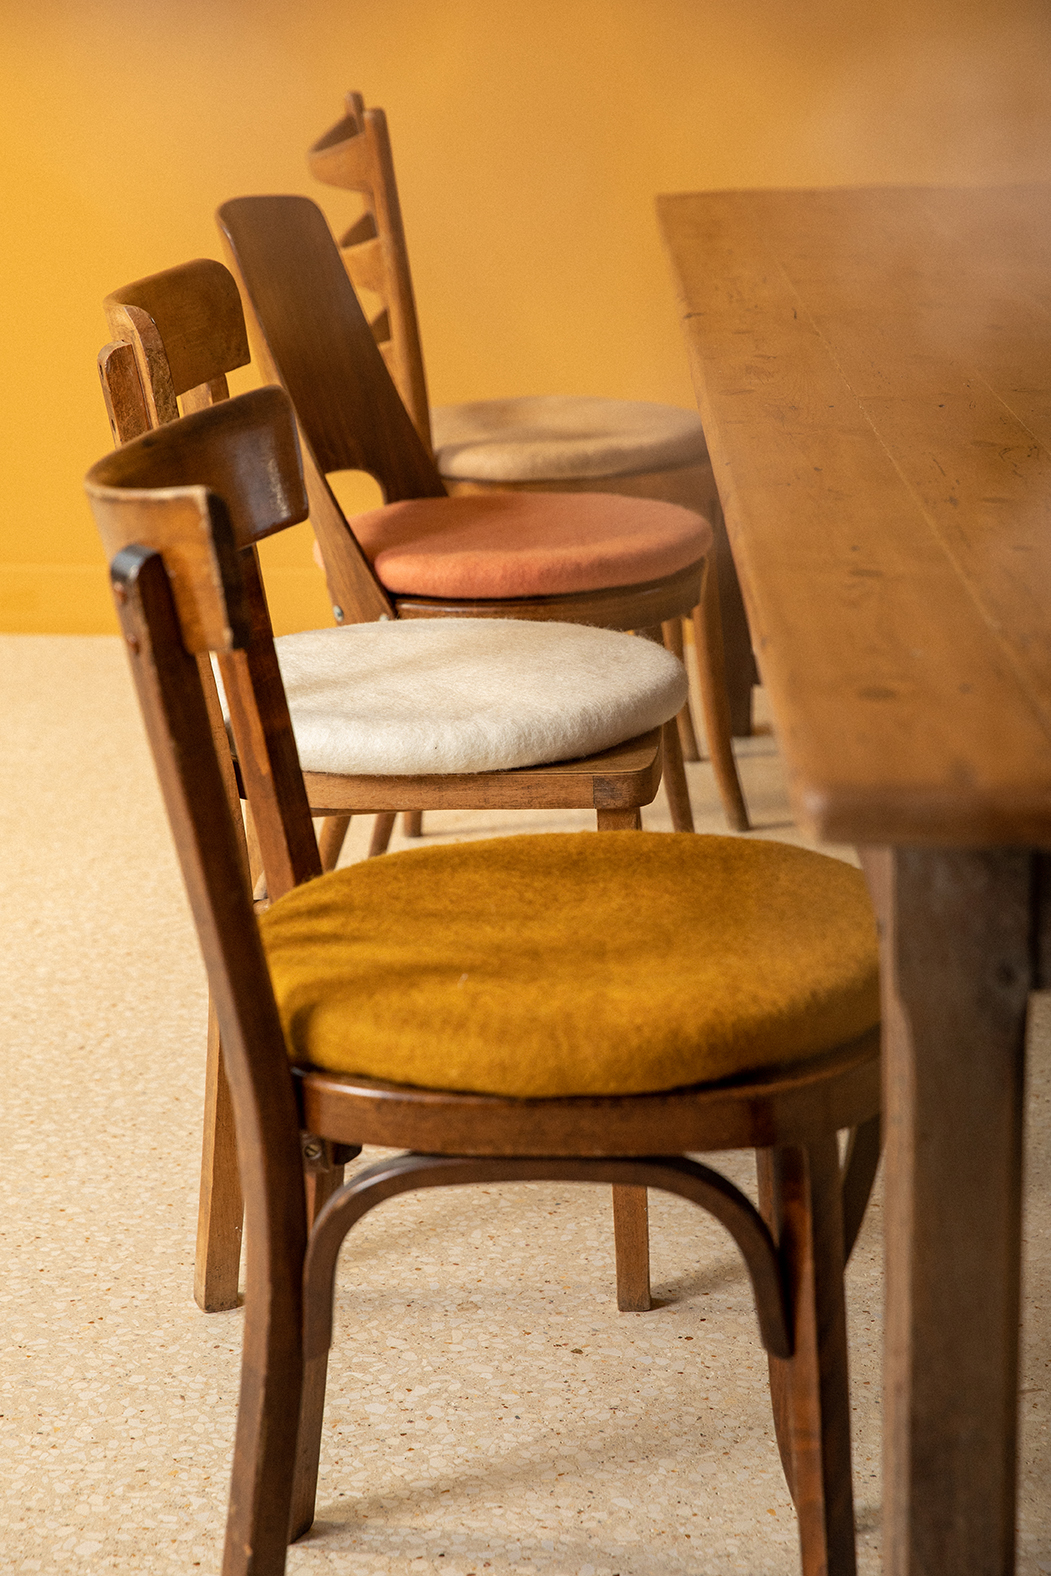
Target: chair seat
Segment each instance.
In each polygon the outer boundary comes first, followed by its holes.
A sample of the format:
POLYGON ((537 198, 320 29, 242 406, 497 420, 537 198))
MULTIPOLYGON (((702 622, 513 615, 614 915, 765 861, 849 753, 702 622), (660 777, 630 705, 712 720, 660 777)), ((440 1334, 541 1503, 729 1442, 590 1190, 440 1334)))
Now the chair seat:
POLYGON ((655 471, 703 463, 707 457, 705 438, 697 412, 662 404, 593 397, 546 396, 489 400, 435 408, 431 413, 434 450, 440 473, 449 478, 507 482, 589 479, 655 471))
POLYGON ((679 660, 653 642, 617 632, 576 625, 506 619, 426 619, 352 625, 286 635, 275 642, 302 768, 311 772, 380 776, 487 772, 575 759, 602 751, 651 730, 675 715, 687 696, 687 677, 679 660))
POLYGON ((879 1019, 875 926, 861 873, 837 860, 788 845, 710 836, 609 832, 510 837, 401 853, 355 865, 301 886, 277 901, 259 922, 290 1055, 296 1063, 427 1088, 530 1098, 646 1093, 733 1077, 819 1055, 869 1030, 879 1019))
POLYGON ((474 600, 560 595, 642 583, 668 576, 702 559, 712 548, 712 529, 702 517, 678 505, 600 493, 492 493, 451 498, 420 498, 396 502, 354 517, 354 532, 385 588, 395 594, 474 600))

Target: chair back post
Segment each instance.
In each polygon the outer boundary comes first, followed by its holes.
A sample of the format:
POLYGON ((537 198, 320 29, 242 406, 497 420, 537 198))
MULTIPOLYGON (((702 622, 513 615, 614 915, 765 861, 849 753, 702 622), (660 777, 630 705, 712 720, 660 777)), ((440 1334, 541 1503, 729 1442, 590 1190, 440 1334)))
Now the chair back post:
POLYGON ((380 297, 384 309, 371 326, 399 392, 425 446, 431 450, 430 416, 425 370, 405 232, 386 117, 382 108, 366 108, 361 94, 349 91, 345 98, 347 115, 309 150, 307 160, 311 173, 322 182, 359 193, 364 199, 366 213, 339 239, 343 260, 355 289, 368 288, 380 297))
POLYGON ((132 543, 162 552, 188 646, 204 659, 216 652, 227 696, 242 783, 254 815, 269 895, 272 899, 322 871, 280 674, 254 542, 305 518, 307 505, 291 408, 282 390, 268 386, 164 426, 114 451, 93 467, 88 484, 96 521, 110 558, 132 543))
MULTIPOLYGON (((297 1110, 283 1034, 227 808, 196 662, 184 645, 172 590, 159 552, 136 546, 121 551, 111 568, 115 600, 189 899, 197 927, 219 1024, 233 1103, 249 1246, 240 1396, 227 1533, 227 1551, 251 1548, 259 1569, 282 1569, 290 1515, 296 1432, 288 1420, 297 1416, 302 1382, 302 1279, 306 1245, 306 1205, 297 1110)), ((97 490, 91 503, 105 512, 108 500, 97 490)))
POLYGON ((134 346, 128 340, 120 340, 106 345, 98 352, 97 363, 101 386, 114 443, 121 444, 139 436, 153 425, 139 373, 134 346))
POLYGON ((232 270, 241 288, 256 355, 264 374, 276 377, 292 399, 301 435, 312 523, 324 557, 331 596, 348 622, 394 617, 393 607, 325 480, 327 473, 345 469, 364 470, 379 482, 386 500, 446 496, 442 481, 394 386, 320 210, 308 199, 290 195, 239 198, 222 205, 217 217, 232 270))
POLYGON ((250 355, 243 313, 236 285, 222 265, 213 259, 197 259, 123 286, 106 297, 103 305, 112 335, 132 346, 150 426, 157 426, 178 418, 180 396, 185 415, 228 398, 227 374, 249 362, 250 355))

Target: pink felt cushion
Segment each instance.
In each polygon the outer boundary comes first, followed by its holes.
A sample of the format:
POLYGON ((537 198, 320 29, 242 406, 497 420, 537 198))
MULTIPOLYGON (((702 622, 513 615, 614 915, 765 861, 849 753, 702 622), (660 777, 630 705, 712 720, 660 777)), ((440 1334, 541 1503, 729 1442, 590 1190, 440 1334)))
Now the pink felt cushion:
POLYGON ((712 529, 702 517, 677 505, 602 493, 494 493, 402 501, 353 517, 353 529, 383 585, 392 593, 458 599, 510 598, 566 594, 645 582, 669 575, 706 556, 712 545, 712 529))

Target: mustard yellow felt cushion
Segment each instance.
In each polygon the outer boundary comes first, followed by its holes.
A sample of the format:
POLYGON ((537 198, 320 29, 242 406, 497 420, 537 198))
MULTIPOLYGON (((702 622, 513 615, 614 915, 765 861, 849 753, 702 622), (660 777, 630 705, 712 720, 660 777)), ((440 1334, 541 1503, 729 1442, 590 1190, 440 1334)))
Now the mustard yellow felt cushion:
POLYGON ((261 919, 261 930, 291 1057, 298 1063, 417 1086, 525 1097, 640 1093, 714 1080, 819 1054, 866 1031, 878 1021, 877 958, 873 917, 861 873, 835 859, 776 843, 709 836, 591 832, 502 838, 384 856, 308 882, 278 901, 261 919))

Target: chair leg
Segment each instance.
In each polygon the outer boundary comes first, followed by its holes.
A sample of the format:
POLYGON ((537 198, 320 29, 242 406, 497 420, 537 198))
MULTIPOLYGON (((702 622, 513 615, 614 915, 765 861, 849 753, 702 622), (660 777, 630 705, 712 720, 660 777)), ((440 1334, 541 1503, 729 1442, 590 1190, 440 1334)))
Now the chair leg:
POLYGON ((328 1359, 327 1349, 321 1356, 307 1360, 304 1364, 302 1395, 299 1418, 288 1540, 294 1542, 308 1531, 314 1520, 315 1512, 328 1359))
MULTIPOLYGON (((701 758, 693 723, 690 701, 688 699, 676 717, 684 760, 697 763, 701 758)), ((681 619, 673 619, 663 623, 662 628, 665 647, 680 659, 684 661, 683 623, 681 619)))
POLYGON ((193 1296, 203 1312, 224 1311, 237 1307, 243 1212, 233 1112, 214 1009, 209 1001, 204 1127, 193 1296))
POLYGON ((876 1175, 882 1148, 881 1119, 878 1115, 851 1131, 842 1170, 843 1193, 844 1261, 849 1259, 861 1227, 876 1175))
POLYGON ((598 809, 596 813, 597 819, 597 827, 598 831, 613 830, 640 830, 642 825, 641 811, 637 809, 617 810, 598 809))
POLYGON ((612 1188, 618 1310, 640 1312, 650 1311, 652 1306, 650 1280, 647 1188, 614 1184, 612 1188))
POLYGON ((396 814, 392 812, 376 813, 368 853, 369 858, 375 857, 386 852, 396 821, 396 814))
POLYGON ((806 1148, 786 1147, 758 1152, 761 1209, 776 1234, 790 1290, 794 1338, 792 1358, 769 1358, 771 1392, 776 1433, 799 1521, 803 1576, 854 1576, 856 1565, 851 1465, 845 1304, 844 1300, 842 1186, 837 1142, 834 1133, 806 1148))
POLYGON ((402 820, 403 835, 410 838, 417 838, 423 836, 423 811, 409 811, 403 813, 402 820))
POLYGON ((352 817, 348 815, 331 815, 324 818, 318 837, 319 853, 323 872, 327 873, 335 869, 352 817))
POLYGON ((734 831, 749 830, 749 819, 732 749, 729 707, 726 690, 722 645, 718 584, 713 560, 708 558, 702 580, 702 602, 693 612, 698 673, 709 753, 718 789, 728 824, 734 831))
POLYGON ((673 719, 663 725, 662 736, 664 759, 664 771, 663 778, 674 830, 678 832, 694 832, 694 826, 688 788, 679 736, 677 720, 673 719))

